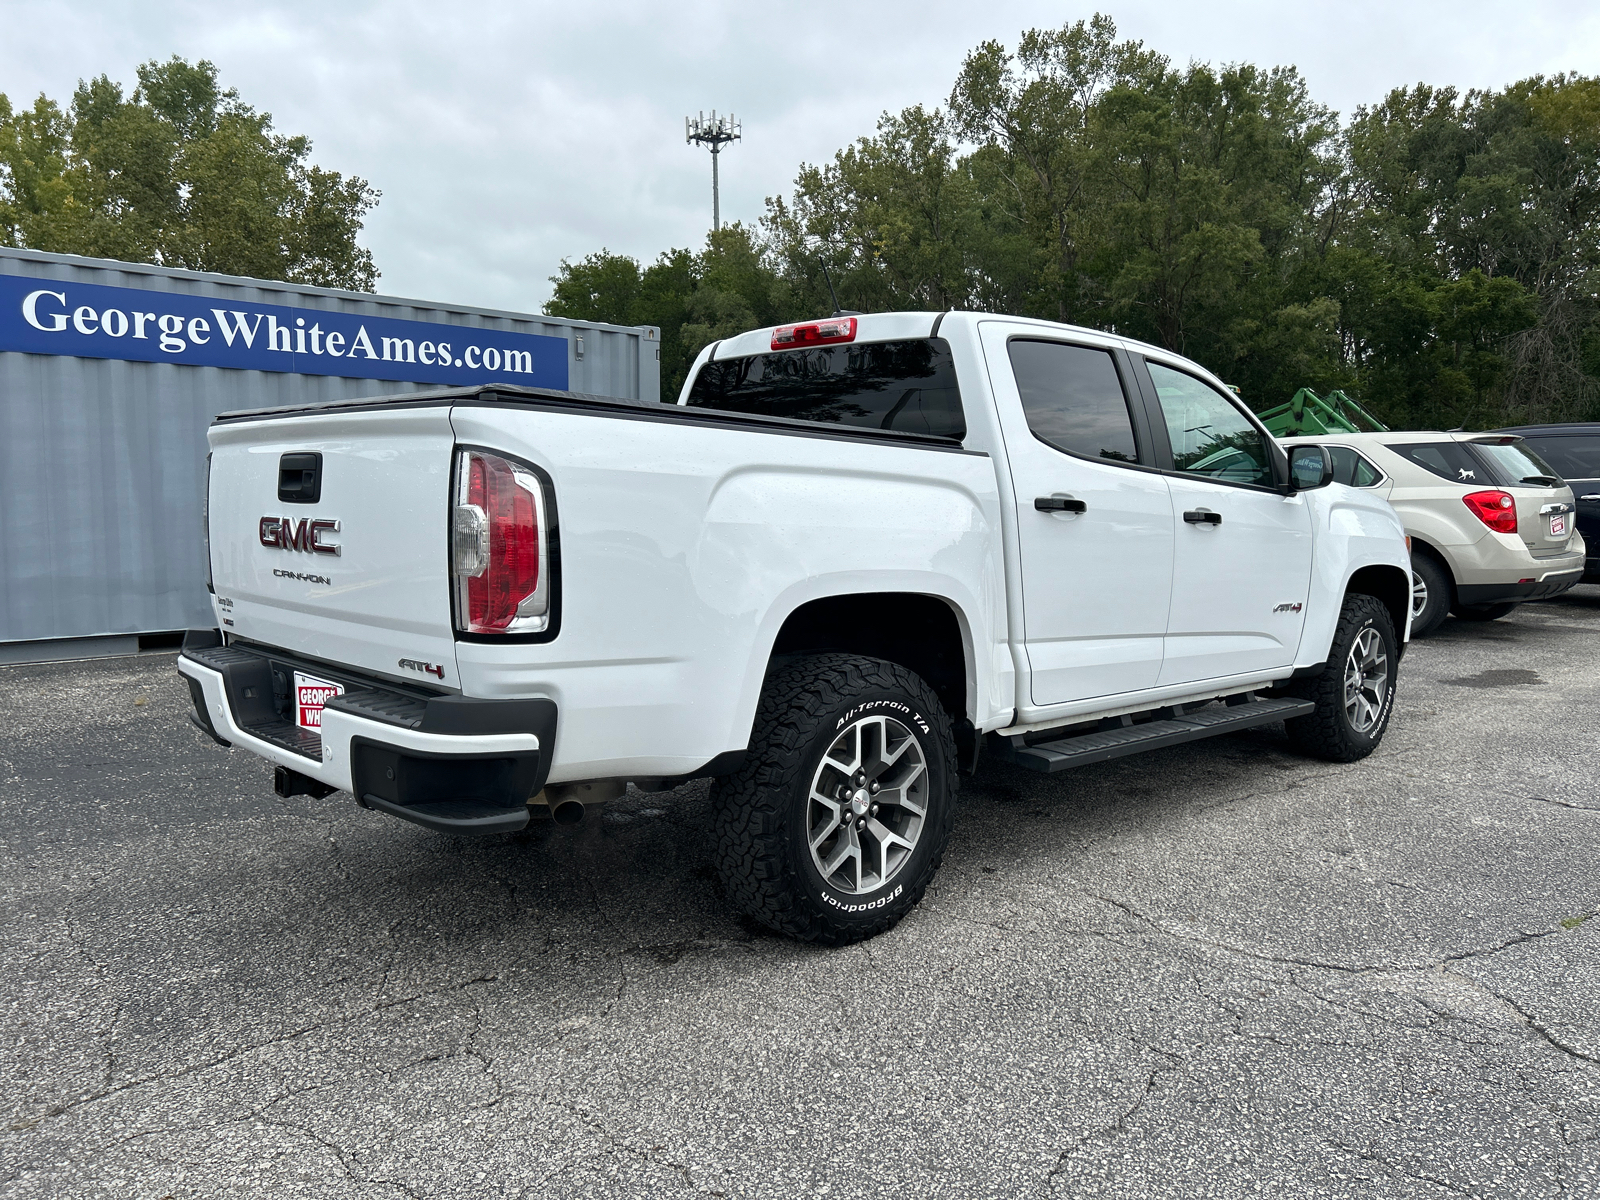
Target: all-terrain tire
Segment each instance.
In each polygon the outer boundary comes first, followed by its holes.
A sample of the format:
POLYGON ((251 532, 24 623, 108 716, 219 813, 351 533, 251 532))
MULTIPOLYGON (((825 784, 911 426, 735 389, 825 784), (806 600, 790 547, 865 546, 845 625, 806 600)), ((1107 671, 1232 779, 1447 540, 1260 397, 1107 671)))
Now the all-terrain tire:
POLYGON ((733 906, 766 926, 800 940, 840 946, 887 931, 919 902, 943 855, 952 826, 958 784, 952 723, 933 691, 919 676, 898 664, 855 655, 832 653, 797 659, 772 671, 764 686, 745 763, 737 772, 717 779, 711 793, 717 833, 716 861, 727 898, 733 906), (926 768, 925 811, 915 845, 880 886, 854 892, 822 877, 807 837, 812 785, 825 757, 856 724, 884 716, 914 737, 926 768))
POLYGON ((1484 622, 1496 620, 1508 615, 1518 607, 1518 603, 1495 603, 1497 604, 1456 606, 1453 614, 1459 619, 1470 621, 1484 622))
POLYGON ((1428 552, 1417 551, 1412 553, 1411 566, 1413 574, 1413 600, 1414 606, 1418 581, 1426 590, 1426 601, 1420 611, 1413 608, 1410 635, 1414 638, 1425 637, 1436 629, 1449 613, 1454 601, 1454 583, 1448 569, 1428 552))
POLYGON ((1313 713, 1284 723, 1291 745, 1301 753, 1333 762, 1352 762, 1367 756, 1380 744, 1392 713, 1398 664, 1398 643, 1389 609, 1374 596, 1352 593, 1346 597, 1322 674, 1298 681, 1285 691, 1316 704, 1313 713), (1370 646, 1364 635, 1374 633, 1381 644, 1384 660, 1382 696, 1376 701, 1376 718, 1368 728, 1358 728, 1347 708, 1346 679, 1358 640, 1370 646))

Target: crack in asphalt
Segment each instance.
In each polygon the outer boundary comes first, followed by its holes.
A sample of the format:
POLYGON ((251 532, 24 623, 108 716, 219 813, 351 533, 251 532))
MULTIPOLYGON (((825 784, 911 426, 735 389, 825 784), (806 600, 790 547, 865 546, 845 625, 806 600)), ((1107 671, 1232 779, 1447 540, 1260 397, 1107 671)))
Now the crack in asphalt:
POLYGON ((1578 804, 1563 800, 1538 796, 1528 797, 1534 801, 1571 810, 1600 813, 1600 806, 1594 806, 1578 804))
POLYGON ((1364 1151, 1357 1147, 1328 1138, 1323 1138, 1323 1144, 1333 1149, 1362 1161, 1375 1163, 1405 1178, 1430 1183, 1453 1194, 1472 1197, 1474 1193, 1440 1177, 1412 1169, 1372 1151, 1364 1151))
POLYGON ((1154 1067, 1148 1073, 1141 1088, 1130 1105, 1121 1110, 1110 1123, 1077 1138, 1065 1149, 1059 1153, 1055 1164, 1046 1177, 1046 1183, 1054 1190, 1055 1180, 1067 1170, 1074 1155, 1085 1146, 1093 1142, 1113 1140, 1126 1132, 1128 1122, 1137 1115, 1154 1094, 1162 1077, 1183 1069, 1186 1065, 1180 1056, 1142 1043, 1133 1043, 1148 1052, 1169 1060, 1166 1067, 1154 1067))
POLYGON ((237 1048, 217 1057, 175 1071, 154 1073, 107 1088, 66 1105, 57 1105, 43 1115, 51 1117, 64 1115, 137 1087, 184 1078, 229 1062, 260 1050, 294 1041, 311 1033, 348 1026, 389 1010, 436 996, 449 994, 482 984, 498 982, 498 975, 479 975, 468 980, 441 988, 424 991, 402 998, 381 1003, 337 1019, 309 1024, 268 1039, 237 1048))
POLYGON ((1085 893, 1095 899, 1120 910, 1164 936, 1251 959, 1287 966, 1298 966, 1350 975, 1373 975, 1426 972, 1450 963, 1490 956, 1515 946, 1570 932, 1569 928, 1561 926, 1541 931, 1525 931, 1494 945, 1444 956, 1439 961, 1351 964, 1265 952, 1172 929, 1125 902, 1095 893, 1085 893))
POLYGON ((1369 964, 1355 966, 1267 953, 1170 929, 1126 903, 1096 894, 1094 898, 1119 909, 1167 937, 1246 958, 1280 965, 1330 971, 1344 976, 1389 978, 1434 975, 1468 987, 1495 1001, 1500 1008, 1558 1052, 1592 1066, 1600 1066, 1600 1059, 1564 1042, 1547 1026, 1508 997, 1474 977, 1449 970, 1448 965, 1487 957, 1513 947, 1572 931, 1562 926, 1544 931, 1522 933, 1492 946, 1456 953, 1430 963, 1369 964))

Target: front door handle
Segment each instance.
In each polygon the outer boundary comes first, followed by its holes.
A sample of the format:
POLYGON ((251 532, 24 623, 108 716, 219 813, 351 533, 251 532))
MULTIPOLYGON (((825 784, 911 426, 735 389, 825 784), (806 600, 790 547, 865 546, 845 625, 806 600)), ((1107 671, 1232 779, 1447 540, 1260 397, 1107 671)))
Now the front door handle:
POLYGON ((1042 512, 1063 512, 1080 514, 1088 511, 1086 502, 1069 497, 1055 496, 1035 498, 1034 505, 1035 509, 1042 512))
POLYGON ((1222 521, 1222 514, 1203 509, 1184 512, 1183 518, 1186 523, 1199 524, 1220 525, 1222 521))

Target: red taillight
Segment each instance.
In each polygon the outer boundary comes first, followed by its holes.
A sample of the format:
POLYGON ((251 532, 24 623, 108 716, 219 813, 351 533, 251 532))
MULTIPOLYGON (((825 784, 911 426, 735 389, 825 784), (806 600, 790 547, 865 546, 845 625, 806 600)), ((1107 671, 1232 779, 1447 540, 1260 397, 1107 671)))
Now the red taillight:
POLYGON ((814 322, 778 327, 773 332, 770 345, 773 350, 798 348, 807 346, 853 342, 857 329, 856 317, 840 317, 814 322))
POLYGON ((457 501, 452 514, 452 566, 457 579, 457 626, 465 632, 483 634, 538 632, 548 625, 549 585, 544 565, 547 536, 541 480, 525 465, 480 451, 460 451, 457 462, 457 501))
POLYGON ((1515 534, 1519 528, 1514 497, 1504 491, 1488 490, 1468 494, 1462 497, 1464 503, 1491 529, 1497 532, 1515 534))

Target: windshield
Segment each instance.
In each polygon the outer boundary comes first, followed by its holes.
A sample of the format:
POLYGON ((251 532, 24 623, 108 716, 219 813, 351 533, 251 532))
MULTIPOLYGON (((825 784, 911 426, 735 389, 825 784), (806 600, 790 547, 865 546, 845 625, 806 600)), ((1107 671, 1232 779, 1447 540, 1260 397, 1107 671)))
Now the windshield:
POLYGON ((780 351, 705 363, 695 379, 686 402, 693 407, 868 428, 963 438, 966 431, 959 389, 949 343, 941 337, 898 341, 848 344, 780 351))
POLYGON ((1491 461, 1508 486, 1532 486, 1555 487, 1564 486, 1561 477, 1523 441, 1497 438, 1472 442, 1476 450, 1491 461))

